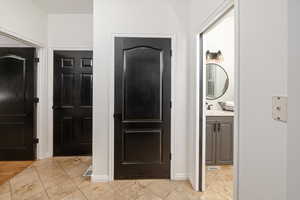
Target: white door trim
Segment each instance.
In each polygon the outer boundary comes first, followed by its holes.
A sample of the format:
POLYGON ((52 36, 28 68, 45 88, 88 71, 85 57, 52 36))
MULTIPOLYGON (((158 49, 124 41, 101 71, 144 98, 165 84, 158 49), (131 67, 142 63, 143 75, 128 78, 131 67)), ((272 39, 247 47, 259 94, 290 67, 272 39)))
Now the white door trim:
MULTIPOLYGON (((234 199, 236 200, 238 199, 239 183, 239 133, 240 135, 239 128, 239 102, 240 97, 239 86, 240 83, 239 74, 240 69, 239 64, 240 64, 239 59, 239 0, 229 0, 221 3, 207 18, 200 28, 199 35, 198 33, 197 38, 204 33, 223 16, 231 9, 234 7, 235 25, 235 100, 235 105, 234 128, 234 188, 234 199)), ((202 165, 203 167, 202 176, 203 174, 202 183, 197 182, 202 185, 202 187, 205 191, 205 142, 203 146, 202 165)), ((200 92, 200 82, 199 71, 200 63, 198 58, 197 60, 197 72, 195 73, 196 83, 196 90, 200 92)), ((196 115, 196 132, 195 134, 199 135, 200 126, 199 123, 199 112, 196 115)), ((203 136, 202 141, 205 141, 206 126, 204 125, 202 130, 203 136)), ((197 95, 196 98, 196 108, 199 108, 200 101, 197 95)), ((199 167, 197 166, 199 162, 196 162, 196 174, 199 178, 199 167)), ((206 95, 205 87, 203 90, 203 97, 207 96, 206 95)), ((200 52, 199 40, 198 42, 197 52, 200 52)), ((203 124, 206 124, 205 117, 203 115, 203 124)), ((197 157, 199 158, 199 152, 200 151, 196 150, 198 153, 197 157)), ((195 148, 199 148, 200 142, 198 146, 197 144, 195 148)), ((203 108, 206 109, 204 102, 203 108)), ((204 75, 203 80, 204 81, 206 80, 204 75)))
POLYGON ((93 48, 91 47, 77 47, 71 46, 69 47, 49 47, 48 50, 48 110, 48 143, 49 151, 47 157, 52 157, 53 155, 53 138, 54 134, 53 125, 53 108, 52 110, 53 102, 53 97, 54 82, 53 84, 54 72, 53 67, 54 51, 93 51, 93 48))
MULTIPOLYGON (((115 55, 114 51, 115 41, 115 37, 130 37, 153 38, 170 38, 172 42, 173 55, 171 59, 171 100, 173 104, 171 111, 171 152, 172 156, 171 165, 171 169, 170 167, 171 175, 170 173, 171 180, 177 179, 187 179, 182 174, 176 175, 174 169, 176 157, 175 150, 175 127, 174 129, 176 112, 175 90, 174 77, 175 79, 176 57, 176 38, 175 34, 139 34, 117 33, 112 34, 113 55, 115 55)), ((114 71, 115 63, 113 58, 113 67, 110 68, 109 85, 109 175, 109 181, 114 181, 114 121, 113 117, 114 111, 114 94, 115 96, 114 83, 115 78, 114 75, 114 71)))

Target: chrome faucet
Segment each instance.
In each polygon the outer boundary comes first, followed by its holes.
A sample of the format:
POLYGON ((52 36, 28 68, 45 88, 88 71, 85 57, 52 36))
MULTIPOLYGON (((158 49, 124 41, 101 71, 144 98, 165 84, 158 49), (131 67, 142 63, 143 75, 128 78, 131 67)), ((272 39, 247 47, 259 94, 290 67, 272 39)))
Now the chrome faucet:
POLYGON ((206 101, 207 110, 211 110, 213 106, 213 104, 208 104, 206 101))

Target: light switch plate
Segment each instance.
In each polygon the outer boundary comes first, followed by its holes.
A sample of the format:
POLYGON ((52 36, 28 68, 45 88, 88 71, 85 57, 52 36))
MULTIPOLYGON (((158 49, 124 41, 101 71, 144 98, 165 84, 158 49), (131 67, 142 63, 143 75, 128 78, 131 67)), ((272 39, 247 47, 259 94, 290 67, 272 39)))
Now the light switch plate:
POLYGON ((278 121, 287 122, 288 118, 288 108, 287 110, 288 102, 288 97, 278 96, 274 96, 272 99, 272 115, 273 119, 278 121))

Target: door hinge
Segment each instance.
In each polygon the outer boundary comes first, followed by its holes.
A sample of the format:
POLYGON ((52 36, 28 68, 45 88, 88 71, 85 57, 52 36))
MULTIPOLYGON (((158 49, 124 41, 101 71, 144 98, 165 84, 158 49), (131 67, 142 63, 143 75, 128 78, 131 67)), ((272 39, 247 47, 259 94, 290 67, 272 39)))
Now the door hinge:
POLYGON ((172 58, 173 54, 173 50, 170 50, 170 55, 172 58))
POLYGON ((169 156, 169 160, 172 160, 172 154, 170 152, 169 156))
POLYGON ((34 97, 33 100, 34 103, 39 103, 39 98, 38 97, 34 97))
POLYGON ((33 141, 34 144, 38 144, 39 142, 39 138, 34 138, 33 141))
POLYGON ((35 59, 34 57, 34 62, 37 63, 41 62, 40 61, 40 60, 37 56, 35 59))
POLYGON ((172 101, 170 101, 170 108, 172 108, 173 104, 172 106, 172 101))

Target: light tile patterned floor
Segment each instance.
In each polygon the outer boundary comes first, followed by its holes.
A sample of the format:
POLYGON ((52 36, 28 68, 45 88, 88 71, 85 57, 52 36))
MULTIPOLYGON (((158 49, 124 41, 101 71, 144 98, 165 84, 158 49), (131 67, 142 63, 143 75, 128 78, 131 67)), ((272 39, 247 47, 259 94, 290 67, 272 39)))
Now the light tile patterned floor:
POLYGON ((24 171, 0 186, 0 200, 90 200, 232 200, 232 167, 224 167, 220 170, 212 171, 208 171, 207 180, 207 190, 204 194, 193 191, 190 185, 187 181, 151 180, 116 181, 109 183, 91 183, 88 178, 81 177, 84 172, 91 163, 91 157, 64 157, 60 158, 55 158, 38 161, 24 171))

